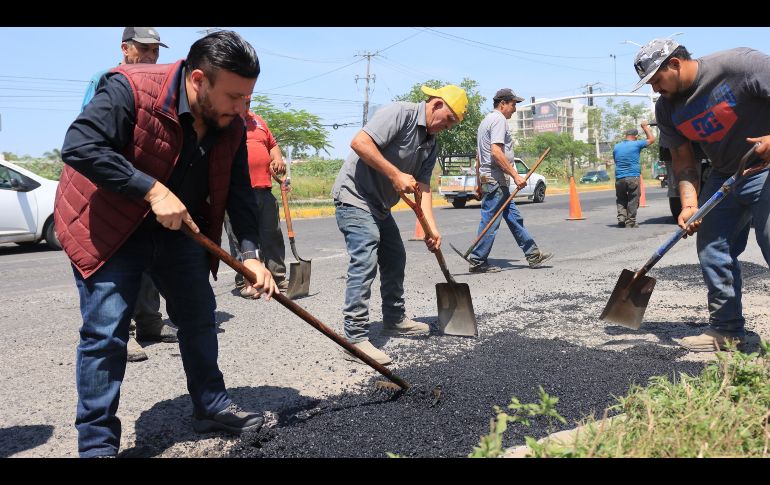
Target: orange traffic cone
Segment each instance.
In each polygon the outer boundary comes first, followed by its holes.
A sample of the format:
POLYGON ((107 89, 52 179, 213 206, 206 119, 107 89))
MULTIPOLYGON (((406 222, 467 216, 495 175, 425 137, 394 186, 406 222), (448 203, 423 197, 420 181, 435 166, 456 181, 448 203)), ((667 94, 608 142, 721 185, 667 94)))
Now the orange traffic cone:
POLYGON ((420 223, 418 219, 416 222, 414 236, 408 239, 411 241, 421 241, 425 240, 425 234, 421 224, 420 223))
POLYGON ((642 176, 640 176, 640 198, 639 207, 647 207, 645 189, 642 176))
POLYGON ((577 193, 574 177, 571 176, 569 180, 570 184, 569 216, 566 220, 583 220, 585 219, 582 215, 580 204, 577 193))

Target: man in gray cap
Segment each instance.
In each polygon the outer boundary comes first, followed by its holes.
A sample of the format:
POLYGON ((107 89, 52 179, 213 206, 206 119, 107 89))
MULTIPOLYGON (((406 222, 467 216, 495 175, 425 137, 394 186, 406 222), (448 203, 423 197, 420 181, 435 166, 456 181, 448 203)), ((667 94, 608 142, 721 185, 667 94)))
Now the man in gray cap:
POLYGON ((613 147, 613 158, 616 166, 615 179, 617 218, 619 227, 638 228, 636 217, 641 192, 639 179, 641 175, 640 162, 641 150, 652 144, 656 140, 645 120, 640 124, 646 135, 646 140, 637 140, 638 129, 630 129, 625 132, 625 139, 613 147))
MULTIPOLYGON (((482 192, 481 218, 477 233, 480 234, 499 209, 501 205, 510 195, 508 175, 512 178, 515 185, 521 188, 526 187, 526 181, 514 167, 513 139, 508 127, 507 121, 516 110, 516 104, 525 100, 508 88, 497 90, 493 100, 493 110, 480 123, 477 134, 477 153, 480 163, 479 169, 482 192)), ((498 218, 470 255, 471 265, 468 271, 476 273, 497 272, 502 268, 488 264, 487 260, 492 248, 501 219, 505 220, 515 240, 524 253, 531 269, 537 268, 553 256, 552 253, 541 251, 536 243, 524 226, 523 218, 512 199, 499 219, 498 218)))
MULTIPOLYGON (((130 335, 127 347, 127 362, 134 362, 148 360, 147 354, 137 340, 171 343, 177 342, 176 329, 162 321, 162 315, 160 311, 160 295, 150 277, 146 273, 143 277, 133 316, 133 321, 130 326, 130 335)), ((122 38, 121 47, 123 54, 123 61, 119 64, 156 64, 159 57, 159 46, 168 47, 160 41, 160 37, 156 29, 152 27, 125 27, 122 38)), ((97 72, 91 79, 83 100, 81 110, 87 105, 94 96, 99 84, 109 69, 97 72)))
POLYGON ((770 193, 767 166, 770 159, 770 56, 749 48, 736 48, 693 59, 687 49, 671 39, 655 39, 642 47, 636 56, 634 66, 640 79, 634 90, 647 83, 661 96, 656 103, 656 117, 660 131, 660 144, 671 151, 674 173, 683 206, 677 222, 684 229, 688 219, 695 214, 700 203, 705 202, 737 170, 740 159, 754 143, 759 144, 743 180, 702 221, 691 224, 686 230, 690 235, 697 231, 697 251, 708 293, 710 327, 704 334, 682 338, 680 344, 691 351, 710 352, 725 348, 729 341, 742 347, 746 339, 745 321, 742 311, 741 293, 742 287, 741 267, 738 258, 746 247, 752 219, 754 223, 756 238, 766 261, 770 265, 770 193), (696 161, 690 141, 698 142, 712 163, 712 171, 700 191, 696 161))

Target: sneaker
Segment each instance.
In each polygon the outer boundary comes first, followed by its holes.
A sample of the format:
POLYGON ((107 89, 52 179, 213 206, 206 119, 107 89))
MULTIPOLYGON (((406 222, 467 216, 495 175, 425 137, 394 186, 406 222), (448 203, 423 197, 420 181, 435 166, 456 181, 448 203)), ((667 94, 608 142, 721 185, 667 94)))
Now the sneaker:
POLYGON ((617 226, 620 228, 625 228, 626 226, 626 222, 624 221, 618 221, 617 226))
POLYGON ((547 261, 553 257, 553 254, 548 252, 539 251, 533 255, 526 257, 530 267, 533 269, 541 267, 543 263, 547 261))
POLYGON ((192 425, 195 432, 201 433, 213 431, 223 431, 234 434, 240 434, 245 431, 255 431, 261 428, 264 422, 263 417, 255 413, 246 411, 242 409, 233 402, 224 409, 213 416, 208 418, 198 418, 193 416, 192 421, 192 425))
POLYGON ((476 264, 471 264, 469 268, 469 272, 474 273, 494 273, 499 272, 503 269, 497 266, 490 265, 486 262, 476 264))
POLYGON ((137 325, 137 340, 144 341, 172 343, 178 342, 177 333, 177 329, 161 321, 147 326, 143 325, 141 326, 137 325))
POLYGON ((389 336, 407 336, 426 335, 430 333, 430 328, 428 324, 417 322, 408 318, 404 318, 400 323, 395 323, 383 322, 383 328, 382 335, 389 336))
POLYGON ((681 346, 692 352, 716 352, 720 350, 724 350, 728 351, 732 350, 728 345, 729 342, 737 349, 741 349, 746 342, 746 336, 730 336, 713 329, 709 329, 701 335, 682 338, 678 342, 681 346))
POLYGON ((142 347, 135 338, 130 336, 127 345, 127 362, 136 362, 143 361, 149 359, 142 347))
MULTIPOLYGON (((353 344, 352 345, 365 353, 381 365, 389 365, 393 360, 386 354, 372 345, 368 339, 364 341, 353 344)), ((366 365, 363 361, 359 359, 354 355, 346 350, 343 350, 343 359, 360 364, 366 365)))
POLYGON ((639 224, 634 221, 630 221, 626 223, 625 227, 630 228, 639 228, 639 224))

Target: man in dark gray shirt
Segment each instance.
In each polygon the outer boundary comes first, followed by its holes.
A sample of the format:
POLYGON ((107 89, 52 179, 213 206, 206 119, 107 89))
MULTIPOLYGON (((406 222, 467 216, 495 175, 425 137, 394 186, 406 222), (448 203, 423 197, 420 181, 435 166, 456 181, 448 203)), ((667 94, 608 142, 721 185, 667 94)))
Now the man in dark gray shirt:
MULTIPOLYGON (((378 264, 381 272, 381 288, 384 335, 399 336, 429 334, 429 325, 406 318, 403 294, 403 286, 406 255, 401 235, 389 209, 399 202, 399 192, 412 193, 419 189, 422 195, 422 210, 436 239, 426 239, 426 244, 432 252, 440 248, 441 238, 433 216, 430 180, 436 157, 436 135, 462 121, 468 102, 466 92, 457 86, 448 85, 437 90, 423 85, 422 90, 430 98, 420 103, 397 102, 381 108, 354 138, 351 144, 352 149, 333 186, 332 195, 335 200, 337 225, 345 238, 350 260, 347 276, 347 286, 343 311, 345 335, 348 341, 383 365, 390 363, 392 358, 369 343, 369 299, 378 264)), ((344 353, 346 359, 361 363, 352 354, 344 353)))
POLYGON ((660 131, 660 145, 670 149, 682 204, 678 222, 682 229, 701 204, 712 196, 737 168, 740 159, 753 143, 760 143, 745 179, 738 183, 730 194, 704 218, 688 227, 688 235, 698 231, 697 251, 708 292, 710 327, 705 333, 681 339, 681 345, 694 352, 711 352, 726 348, 728 342, 736 343, 740 347, 745 343, 746 335, 741 299, 742 279, 738 257, 746 248, 752 217, 754 222, 756 238, 768 265, 770 257, 770 190, 766 187, 768 178, 767 163, 770 158, 770 56, 749 48, 731 49, 693 60, 687 49, 670 39, 655 39, 640 49, 636 56, 634 66, 640 78, 635 90, 647 83, 661 95, 656 104, 656 117, 660 131), (690 140, 698 142, 712 163, 712 172, 700 192, 697 165, 690 140))

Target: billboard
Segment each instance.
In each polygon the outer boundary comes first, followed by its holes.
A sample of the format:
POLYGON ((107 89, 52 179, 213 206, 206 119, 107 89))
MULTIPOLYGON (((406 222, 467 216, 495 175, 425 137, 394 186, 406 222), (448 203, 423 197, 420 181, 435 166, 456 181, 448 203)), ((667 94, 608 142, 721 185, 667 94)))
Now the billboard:
POLYGON ((536 111, 533 118, 533 129, 535 133, 554 132, 559 132, 558 113, 557 102, 548 102, 536 106, 536 111))

